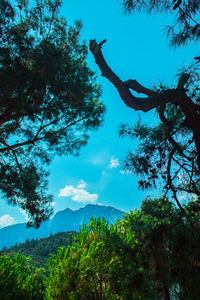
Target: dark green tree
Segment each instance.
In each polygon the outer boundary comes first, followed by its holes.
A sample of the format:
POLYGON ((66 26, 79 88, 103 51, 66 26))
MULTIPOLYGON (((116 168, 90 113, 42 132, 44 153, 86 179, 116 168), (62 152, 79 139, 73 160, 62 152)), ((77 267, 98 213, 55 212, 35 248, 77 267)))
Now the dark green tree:
MULTIPOLYGON (((141 120, 134 126, 123 124, 120 130, 120 135, 139 139, 139 145, 137 151, 131 152, 127 155, 125 162, 124 167, 130 171, 134 171, 139 177, 139 186, 144 189, 158 186, 158 182, 162 187, 165 195, 168 193, 173 196, 178 206, 182 209, 179 199, 179 193, 184 193, 190 197, 193 195, 200 197, 200 102, 199 84, 200 78, 199 66, 195 63, 180 72, 178 81, 173 88, 169 88, 162 85, 150 89, 140 84, 136 79, 122 80, 115 74, 107 64, 103 56, 101 48, 101 43, 99 44, 94 40, 90 40, 90 49, 94 56, 95 60, 101 71, 103 76, 107 78, 116 88, 121 98, 126 105, 134 110, 146 112, 155 109, 158 117, 158 124, 154 127, 146 126, 142 124, 141 120), (131 90, 139 94, 143 94, 142 98, 132 94, 131 90)), ((123 7, 129 13, 136 10, 144 10, 148 12, 166 12, 173 13, 175 18, 174 25, 167 28, 167 32, 172 44, 178 46, 192 40, 200 39, 200 26, 199 22, 200 5, 199 1, 153 1, 149 0, 145 1, 124 0, 123 7)), ((199 59, 197 56, 197 63, 199 59)))
POLYGON ((54 155, 72 154, 77 155, 81 147, 87 143, 88 137, 88 130, 95 129, 101 124, 104 111, 104 107, 99 99, 101 91, 95 80, 95 75, 88 67, 86 62, 87 50, 86 44, 80 40, 81 23, 77 21, 74 26, 69 26, 63 18, 59 16, 58 10, 61 4, 60 0, 36 0, 32 1, 20 0, 13 1, 3 0, 0 3, 0 130, 1 134, 0 141, 0 189, 11 204, 18 205, 27 212, 30 218, 28 224, 38 227, 41 222, 49 217, 52 212, 51 200, 52 196, 47 194, 47 177, 48 173, 47 166, 54 155))
MULTIPOLYGON (((190 225, 187 219, 182 215, 182 211, 166 199, 161 198, 159 199, 147 199, 142 202, 141 209, 125 214, 124 218, 118 222, 118 229, 124 240, 128 252, 132 254, 131 257, 139 265, 143 275, 146 280, 142 282, 149 289, 148 282, 155 292, 153 299, 161 299, 170 300, 173 296, 177 299, 187 300, 192 299, 198 299, 200 274, 199 261, 200 257, 199 246, 199 235, 190 225)), ((199 216, 194 217, 192 206, 195 207, 197 201, 192 201, 189 205, 184 207, 188 214, 193 220, 193 222, 199 222, 199 216)))
MULTIPOLYGON (((200 292, 199 284, 200 276, 200 265, 199 236, 183 214, 182 210, 167 199, 144 199, 141 208, 124 215, 123 219, 118 221, 113 225, 108 225, 105 220, 93 219, 87 226, 83 225, 79 233, 73 236, 68 247, 59 248, 57 254, 52 256, 49 261, 49 277, 47 281, 46 299, 119 299, 148 300, 161 299, 170 300, 172 296, 182 300, 197 299, 200 292)), ((197 200, 190 202, 184 209, 195 224, 200 222, 200 218, 195 212, 197 200)))

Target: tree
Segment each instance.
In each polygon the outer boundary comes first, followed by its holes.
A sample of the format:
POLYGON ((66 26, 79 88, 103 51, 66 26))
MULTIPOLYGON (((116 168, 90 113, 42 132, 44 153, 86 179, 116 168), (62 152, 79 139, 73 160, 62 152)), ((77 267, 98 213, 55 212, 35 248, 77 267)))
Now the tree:
MULTIPOLYGON (((165 196, 168 193, 173 196, 180 209, 182 209, 178 196, 178 192, 183 192, 190 196, 193 195, 200 197, 200 102, 199 84, 200 76, 198 64, 193 64, 179 74, 179 78, 178 82, 174 88, 168 88, 162 85, 155 88, 148 88, 139 83, 136 79, 131 79, 124 81, 119 78, 106 63, 101 48, 101 43, 99 44, 94 40, 90 40, 90 49, 103 76, 107 78, 115 87, 124 103, 129 107, 135 110, 146 112, 155 109, 159 120, 158 125, 152 128, 143 125, 141 121, 132 127, 126 124, 121 125, 120 135, 133 138, 138 137, 139 141, 138 151, 128 154, 125 161, 125 168, 131 171, 135 171, 140 177, 139 186, 144 189, 157 186, 159 180, 162 184, 165 196), (132 94, 131 90, 139 94, 143 94, 143 97, 137 97, 132 94)), ((178 46, 187 42, 192 39, 198 39, 200 36, 200 25, 198 22, 198 18, 200 10, 200 5, 199 1, 144 1, 124 0, 123 6, 127 12, 143 9, 149 12, 153 11, 160 12, 165 11, 175 13, 175 25, 167 28, 168 35, 171 40, 172 45, 178 46)), ((197 56, 197 63, 199 59, 197 56)))
POLYGON ((131 251, 127 251, 129 248, 124 236, 119 234, 117 227, 113 225, 109 226, 104 218, 101 222, 99 217, 98 219, 92 219, 88 225, 84 225, 76 236, 74 236, 71 245, 66 248, 63 247, 58 249, 57 254, 51 257, 49 263, 49 268, 50 274, 47 282, 46 299, 107 299, 112 300, 117 299, 122 300, 135 299, 155 299, 152 296, 152 289, 146 285, 142 275, 142 271, 138 262, 133 259, 131 251))
MULTIPOLYGON (((182 300, 197 299, 200 291, 199 285, 200 275, 199 270, 200 266, 199 235, 190 225, 186 217, 182 215, 182 210, 166 199, 148 199, 143 201, 140 209, 125 214, 123 218, 110 226, 104 219, 92 219, 88 225, 83 225, 79 232, 73 236, 68 247, 59 248, 56 255, 52 255, 49 261, 49 276, 47 280, 46 299, 124 299, 142 299, 162 299, 169 300, 173 295, 182 300)), ((193 221, 199 223, 199 216, 194 214, 197 200, 190 202, 184 209, 193 221)))
POLYGON ((57 255, 52 256, 49 262, 50 266, 49 268, 50 272, 46 293, 46 298, 51 299, 116 299, 113 294, 110 285, 110 271, 116 263, 116 259, 113 254, 111 247, 105 245, 105 235, 109 234, 108 224, 104 221, 92 219, 88 226, 83 225, 79 233, 73 236, 73 241, 67 249, 63 247, 58 249, 57 255))
MULTIPOLYGON (((145 279, 143 284, 149 292, 153 289, 155 294, 152 299, 162 299, 169 300, 173 294, 178 299, 188 300, 198 298, 199 292, 199 287, 198 283, 200 279, 199 266, 200 253, 199 252, 199 236, 195 230, 191 227, 187 219, 182 216, 182 211, 172 203, 166 199, 161 198, 159 199, 146 199, 142 202, 141 209, 125 214, 123 219, 119 221, 117 225, 119 232, 124 238, 124 242, 127 248, 127 252, 132 253, 131 257, 139 265, 145 279)), ((192 207, 196 205, 196 201, 191 201, 190 205, 184 207, 188 214, 194 221, 199 222, 199 216, 194 218, 192 207)))
POLYGON ((175 0, 171 1, 167 0, 162 0, 158 2, 149 0, 145 1, 139 0, 124 0, 122 5, 125 12, 130 14, 138 10, 144 10, 148 14, 153 12, 160 13, 168 13, 174 16, 174 25, 166 26, 166 31, 167 35, 170 39, 171 45, 174 46, 179 46, 186 43, 191 40, 198 40, 200 36, 200 25, 198 21, 200 6, 199 0, 189 0, 185 1, 179 0, 175 0))
MULTIPOLYGON (((1 299, 57 299, 107 299, 111 300, 118 299, 148 300, 159 299, 169 300, 173 296, 177 299, 185 300, 198 299, 200 291, 199 281, 200 277, 200 264, 199 235, 190 225, 186 217, 182 215, 182 211, 174 204, 167 199, 152 199, 148 198, 143 201, 140 209, 126 213, 122 219, 113 224, 109 225, 105 219, 101 220, 92 218, 89 224, 81 227, 78 233, 73 233, 65 243, 67 247, 60 247, 56 254, 52 254, 49 260, 49 271, 44 273, 44 269, 34 269, 33 264, 38 263, 38 256, 33 257, 33 261, 19 253, 14 256, 11 252, 8 257, 4 252, 0 256, 0 293, 1 299)), ((200 217, 194 213, 197 200, 193 200, 183 208, 195 224, 200 222, 200 217)), ((26 242, 21 246, 22 250, 34 244, 39 241, 29 241, 29 246, 26 242)), ((55 248, 52 242, 48 251, 52 252, 55 248)), ((56 241, 58 235, 50 237, 56 241)))
POLYGON ((28 225, 34 225, 38 227, 41 222, 48 218, 52 211, 52 196, 47 193, 47 179, 48 172, 47 167, 53 155, 72 154, 77 155, 81 147, 87 143, 88 137, 87 131, 98 128, 101 124, 105 108, 99 99, 101 91, 95 80, 95 75, 88 67, 86 62, 87 48, 85 42, 80 42, 81 23, 77 21, 74 27, 68 26, 65 20, 59 16, 58 11, 61 4, 60 0, 35 0, 30 2, 21 0, 12 1, 2 0, 0 4, 0 79, 1 83, 0 92, 0 188, 9 203, 20 205, 29 215, 28 225))
POLYGON ((19 300, 40 300, 44 299, 44 292, 45 288, 43 270, 41 269, 36 269, 30 265, 30 259, 24 256, 20 252, 15 255, 11 256, 7 256, 3 254, 0 255, 0 298, 3 300, 10 300, 14 299, 19 300))

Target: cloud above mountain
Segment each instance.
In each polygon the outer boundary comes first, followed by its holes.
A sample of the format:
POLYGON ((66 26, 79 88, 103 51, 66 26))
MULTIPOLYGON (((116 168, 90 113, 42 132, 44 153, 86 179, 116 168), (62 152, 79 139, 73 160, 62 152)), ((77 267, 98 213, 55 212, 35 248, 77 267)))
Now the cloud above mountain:
POLYGON ((88 202, 93 203, 98 200, 98 194, 92 194, 88 192, 85 188, 87 185, 85 181, 81 180, 77 186, 70 185, 66 185, 63 189, 60 189, 58 196, 61 197, 71 197, 73 201, 77 202, 82 203, 88 202))
POLYGON ((0 217, 0 228, 1 228, 15 224, 15 222, 14 218, 9 215, 10 214, 6 214, 0 217))

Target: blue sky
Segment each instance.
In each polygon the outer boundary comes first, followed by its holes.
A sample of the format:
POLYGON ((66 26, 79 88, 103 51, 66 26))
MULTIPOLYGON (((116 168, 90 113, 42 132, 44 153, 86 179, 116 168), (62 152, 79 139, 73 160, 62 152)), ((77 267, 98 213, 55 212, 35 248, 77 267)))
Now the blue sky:
MULTIPOLYGON (((118 137, 118 130, 120 123, 127 123, 134 124, 140 117, 145 123, 155 124, 154 112, 146 113, 136 112, 126 107, 111 84, 105 79, 101 77, 100 72, 94 62, 93 56, 89 53, 88 62, 91 68, 97 72, 98 81, 103 88, 102 100, 106 106, 105 120, 103 126, 97 131, 91 132, 88 144, 81 152, 79 157, 55 157, 50 165, 49 190, 54 196, 54 208, 55 212, 66 208, 77 209, 89 203, 94 203, 113 206, 126 212, 139 206, 146 195, 159 195, 159 191, 150 191, 142 192, 137 189, 137 178, 132 174, 124 173, 122 169, 123 159, 128 151, 134 149, 136 142, 118 137)), ((172 16, 160 15, 147 16, 144 14, 124 15, 121 5, 121 0, 100 1, 88 0, 83 0, 70 1, 64 0, 60 12, 67 20, 71 26, 77 18, 83 22, 82 39, 88 41, 95 38, 99 42, 106 38, 107 42, 103 46, 103 53, 111 68, 124 80, 136 78, 141 84, 151 87, 160 81, 171 86, 177 82, 176 74, 181 67, 193 62, 193 56, 199 56, 199 45, 195 43, 176 49, 170 48, 164 32, 164 25, 172 23, 172 16)), ((19 208, 7 205, 6 200, 2 198, 0 202, 1 206, 0 217, 0 227, 20 222, 24 222, 26 217, 19 208)))

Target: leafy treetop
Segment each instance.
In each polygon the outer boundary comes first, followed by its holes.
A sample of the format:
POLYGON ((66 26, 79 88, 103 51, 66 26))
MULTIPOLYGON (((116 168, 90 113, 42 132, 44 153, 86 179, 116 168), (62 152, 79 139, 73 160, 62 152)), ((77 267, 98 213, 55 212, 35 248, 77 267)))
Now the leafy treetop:
MULTIPOLYGON (((111 300, 118 299, 122 300, 135 299, 163 299, 170 300, 173 296, 179 299, 198 299, 199 291, 199 262, 200 258, 199 247, 199 237, 182 214, 181 210, 168 200, 159 199, 145 199, 142 204, 141 209, 126 213, 123 218, 114 224, 108 225, 105 219, 91 219, 90 223, 81 227, 79 233, 74 235, 68 247, 59 248, 56 255, 52 255, 49 261, 49 276, 47 280, 46 299, 107 299, 111 300)), ((194 221, 199 221, 199 216, 195 214, 190 204, 185 209, 194 221)), ((196 206, 196 201, 192 201, 192 205, 196 206)))
POLYGON ((52 213, 52 208, 51 204, 52 196, 46 193, 48 172, 46 167, 50 161, 53 155, 72 154, 77 155, 81 147, 87 143, 88 137, 87 130, 96 129, 101 124, 104 112, 104 106, 100 101, 101 89, 96 83, 94 74, 88 67, 86 62, 87 50, 86 43, 80 41, 81 22, 77 21, 74 26, 67 25, 66 20, 59 16, 58 11, 61 4, 59 0, 42 0, 26 1, 18 0, 14 1, 2 0, 0 4, 0 77, 1 84, 0 91, 0 189, 8 200, 9 203, 20 205, 29 215, 28 225, 35 225, 36 227, 52 213))

